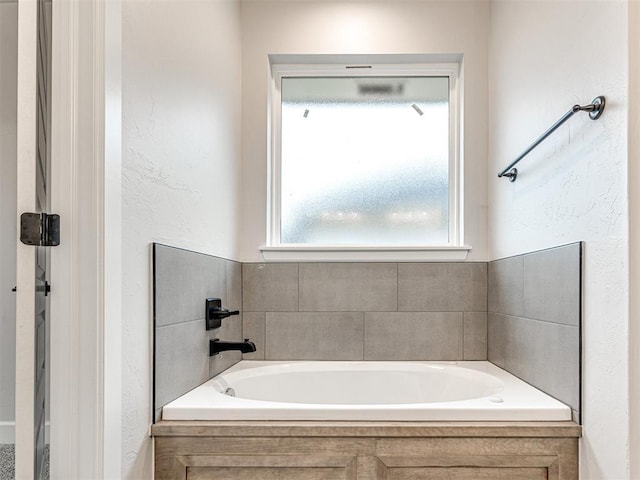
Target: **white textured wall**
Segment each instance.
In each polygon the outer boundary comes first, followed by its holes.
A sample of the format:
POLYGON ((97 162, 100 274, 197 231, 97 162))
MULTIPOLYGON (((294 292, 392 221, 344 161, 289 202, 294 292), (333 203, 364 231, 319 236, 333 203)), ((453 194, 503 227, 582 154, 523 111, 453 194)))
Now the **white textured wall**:
POLYGON ((242 125, 243 169, 242 230, 240 249, 241 260, 259 262, 262 258, 257 248, 266 243, 267 153, 267 104, 268 54, 351 54, 430 53, 464 54, 464 121, 465 243, 474 247, 469 260, 487 260, 487 188, 486 184, 487 126, 487 64, 489 3, 485 1, 360 1, 287 1, 243 0, 242 5, 242 125))
POLYGON ((640 128, 640 2, 632 1, 629 5, 629 80, 629 156, 628 165, 629 223, 630 227, 629 242, 630 246, 629 251, 630 284, 629 349, 630 353, 629 366, 630 396, 630 453, 631 473, 630 478, 640 478, 640 292, 640 128))
POLYGON ((629 479, 628 329, 627 150, 628 50, 626 1, 499 1, 492 1, 490 49, 489 204, 489 242, 493 259, 581 240, 585 241, 583 341, 584 362, 583 406, 584 436, 581 442, 581 479, 629 479), (496 178, 496 174, 575 103, 588 103, 597 95, 607 96, 607 107, 600 120, 592 121, 583 113, 575 116, 543 144, 519 164, 519 176, 515 183, 496 178))
POLYGON ((13 422, 15 417, 15 294, 10 291, 15 284, 16 276, 15 262, 16 258, 16 139, 17 51, 17 3, 0 3, 0 442, 11 441, 11 437, 4 437, 11 432, 2 426, 2 422, 13 422))
POLYGON ((139 480, 151 478, 151 442, 147 433, 151 422, 151 324, 150 243, 155 241, 235 259, 239 228, 240 136, 240 30, 238 1, 232 0, 176 0, 154 1, 125 0, 123 4, 122 73, 123 112, 122 201, 122 283, 123 429, 123 478, 139 480))

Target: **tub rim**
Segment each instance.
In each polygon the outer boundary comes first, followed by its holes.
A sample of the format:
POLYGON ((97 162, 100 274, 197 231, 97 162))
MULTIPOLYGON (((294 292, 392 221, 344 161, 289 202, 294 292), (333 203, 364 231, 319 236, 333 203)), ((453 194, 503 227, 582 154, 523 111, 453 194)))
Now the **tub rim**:
MULTIPOLYGON (((474 369, 491 374, 505 381, 508 387, 502 394, 502 403, 489 402, 487 396, 477 399, 448 402, 441 404, 398 404, 391 407, 375 405, 373 409, 366 405, 340 405, 298 404, 246 400, 219 394, 217 399, 222 403, 210 402, 213 381, 229 373, 259 366, 298 363, 309 363, 310 361, 284 361, 243 360, 177 399, 162 407, 162 420, 243 421, 275 421, 282 420, 305 421, 459 421, 467 422, 483 421, 571 421, 571 408, 488 361, 410 361, 397 363, 411 363, 452 366, 474 369)), ((351 363, 375 364, 375 361, 356 361, 351 363)), ((328 363, 325 361, 311 361, 315 363, 328 363)))

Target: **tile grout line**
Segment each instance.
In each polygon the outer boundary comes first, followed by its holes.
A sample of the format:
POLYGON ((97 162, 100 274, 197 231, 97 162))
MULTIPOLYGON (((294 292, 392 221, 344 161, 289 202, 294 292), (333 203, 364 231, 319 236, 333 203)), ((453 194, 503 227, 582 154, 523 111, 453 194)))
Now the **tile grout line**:
POLYGON ((300 274, 300 263, 296 263, 297 269, 297 307, 296 311, 300 312, 300 285, 301 281, 300 274))
POLYGON ((366 316, 366 312, 363 311, 362 314, 363 335, 362 338, 362 361, 366 360, 366 354, 365 350, 366 346, 366 319, 365 321, 366 316))
POLYGON ((179 326, 184 325, 189 323, 200 322, 204 323, 204 317, 200 318, 180 321, 173 323, 172 323, 165 325, 156 325, 154 330, 158 331, 157 330, 166 328, 179 326))
POLYGON ((466 328, 465 313, 467 313, 463 311, 462 314, 462 360, 466 360, 465 351, 465 334, 466 328))
POLYGON ((396 263, 396 308, 396 312, 400 311, 399 306, 399 263, 396 263))
POLYGON ((491 267, 489 260, 486 264, 487 265, 486 276, 486 311, 485 313, 486 317, 485 340, 485 354, 484 358, 488 361, 489 355, 489 333, 488 335, 489 325, 488 319, 489 311, 490 283, 490 275, 489 271, 491 267))
POLYGON ((579 325, 571 325, 554 321, 522 316, 523 315, 515 315, 507 314, 499 312, 488 312, 487 317, 489 313, 496 315, 500 315, 506 317, 531 321, 554 325, 571 328, 579 328, 579 325))

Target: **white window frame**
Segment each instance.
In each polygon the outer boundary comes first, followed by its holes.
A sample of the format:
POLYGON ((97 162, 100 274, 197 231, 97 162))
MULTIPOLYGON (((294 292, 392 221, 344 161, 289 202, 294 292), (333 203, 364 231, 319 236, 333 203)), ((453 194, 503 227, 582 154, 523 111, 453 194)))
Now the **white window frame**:
POLYGON ((460 72, 461 63, 457 62, 437 63, 324 63, 320 64, 304 63, 270 63, 269 114, 268 124, 270 145, 269 152, 267 219, 267 245, 261 248, 265 261, 463 261, 472 247, 463 245, 462 184, 461 174, 460 121, 461 117, 460 72), (449 157, 449 244, 443 245, 373 246, 369 245, 341 246, 328 245, 280 244, 281 210, 281 88, 283 78, 312 76, 331 77, 373 77, 377 76, 392 77, 420 76, 449 77, 449 130, 450 134, 449 157))

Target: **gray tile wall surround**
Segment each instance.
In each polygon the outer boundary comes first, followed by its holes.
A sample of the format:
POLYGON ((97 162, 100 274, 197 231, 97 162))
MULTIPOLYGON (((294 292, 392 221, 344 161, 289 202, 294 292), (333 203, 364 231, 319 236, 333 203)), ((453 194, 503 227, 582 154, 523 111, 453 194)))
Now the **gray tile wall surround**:
POLYGON ((579 331, 577 327, 520 317, 516 317, 489 312, 489 359, 497 365, 569 405, 574 410, 579 410, 579 331))
POLYGON ((242 341, 242 314, 224 319, 219 330, 206 331, 204 321, 205 298, 210 297, 220 297, 224 307, 234 310, 242 310, 242 268, 240 263, 225 259, 159 244, 153 244, 154 304, 154 419, 158 420, 161 407, 236 363, 242 358, 240 352, 225 352, 215 357, 209 357, 209 340, 216 338, 235 341, 242 341))
POLYGON ((238 352, 227 352, 213 359, 208 358, 208 340, 217 337, 227 340, 251 339, 256 344, 257 352, 243 355, 248 359, 284 360, 297 359, 340 360, 489 360, 570 405, 575 412, 580 411, 580 308, 581 244, 574 244, 486 263, 240 263, 220 258, 155 244, 155 343, 154 347, 155 397, 154 411, 157 419, 161 406, 239 361, 241 357, 238 352), (241 316, 223 320, 221 330, 208 333, 204 328, 204 298, 218 295, 226 308, 241 310, 241 316))
POLYGON ((463 312, 367 312, 365 315, 364 360, 460 360, 464 358, 463 347, 463 312))
POLYGON ((279 313, 267 312, 265 320, 265 328, 267 333, 265 339, 265 359, 294 360, 363 360, 363 347, 364 321, 362 312, 283 312, 279 313))
POLYGON ((487 263, 408 263, 398 265, 398 311, 439 311, 443 312, 460 311, 470 311, 481 312, 487 310, 487 263))
POLYGON ((299 268, 299 311, 396 311, 398 302, 398 265, 391 263, 300 263, 299 268))
POLYGON ((488 268, 488 360, 571 406, 578 418, 580 413, 581 343, 581 242, 490 262, 488 268))
POLYGON ((492 312, 578 326, 580 311, 581 253, 580 242, 568 245, 489 262, 488 269, 488 312, 492 312))
POLYGON ((265 322, 266 312, 243 312, 243 334, 244 338, 249 338, 256 346, 256 352, 243 354, 243 359, 256 360, 265 360, 265 322))
POLYGON ((495 312, 510 315, 521 316, 523 313, 523 279, 524 255, 493 261, 488 263, 488 312, 495 312))
POLYGON ((464 360, 487 360, 487 312, 464 312, 463 317, 463 352, 464 360))
POLYGON ((163 406, 201 383, 208 378, 209 373, 208 350, 208 341, 210 337, 207 332, 203 333, 203 321, 195 320, 166 326, 162 326, 155 329, 155 348, 156 354, 155 375, 155 401, 157 406, 163 406))
POLYGON ((298 265, 285 263, 277 264, 250 264, 244 263, 242 267, 242 282, 243 310, 248 312, 265 311, 298 311, 298 296, 299 280, 298 265))
POLYGON ((580 313, 580 296, 581 256, 580 243, 533 253, 523 256, 523 317, 537 319, 579 327, 580 313))
POLYGON ((487 264, 470 263, 293 263, 243 264, 243 300, 245 337, 251 331, 265 348, 243 358, 275 360, 293 359, 297 356, 325 360, 336 360, 340 358, 375 360, 406 359, 486 360, 487 264))

